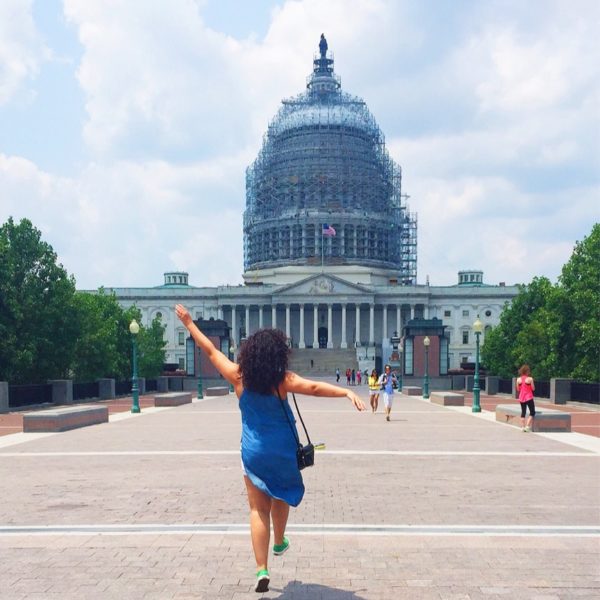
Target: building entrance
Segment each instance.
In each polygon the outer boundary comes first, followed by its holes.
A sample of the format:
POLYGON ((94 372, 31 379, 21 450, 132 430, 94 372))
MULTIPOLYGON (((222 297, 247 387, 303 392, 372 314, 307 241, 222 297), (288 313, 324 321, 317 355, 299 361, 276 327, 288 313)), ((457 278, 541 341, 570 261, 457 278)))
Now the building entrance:
POLYGON ((320 327, 318 330, 318 340, 319 348, 327 348, 328 335, 328 331, 326 327, 320 327))

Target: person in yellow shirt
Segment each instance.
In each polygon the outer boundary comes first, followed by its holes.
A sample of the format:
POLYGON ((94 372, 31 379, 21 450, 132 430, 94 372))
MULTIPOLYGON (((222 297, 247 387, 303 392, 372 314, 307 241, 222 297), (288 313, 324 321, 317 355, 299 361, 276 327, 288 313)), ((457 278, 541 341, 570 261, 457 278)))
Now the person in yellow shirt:
POLYGON ((377 373, 374 368, 368 378, 369 392, 369 396, 371 408, 374 414, 377 410, 378 406, 379 392, 379 381, 377 373))

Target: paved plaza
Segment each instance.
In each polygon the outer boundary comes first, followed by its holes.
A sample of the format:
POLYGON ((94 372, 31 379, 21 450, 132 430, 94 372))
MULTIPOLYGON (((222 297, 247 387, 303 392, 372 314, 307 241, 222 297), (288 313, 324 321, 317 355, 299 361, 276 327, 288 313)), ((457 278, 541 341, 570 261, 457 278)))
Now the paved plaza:
MULTIPOLYGON (((302 506, 291 511, 289 533, 291 548, 284 556, 270 558, 271 590, 262 598, 300 600, 490 599, 588 599, 600 597, 600 438, 577 433, 533 434, 494 421, 493 411, 472 415, 469 408, 444 408, 419 398, 397 395, 390 423, 381 413, 357 413, 346 399, 297 398, 313 441, 327 444, 316 456, 316 467, 304 471, 307 490, 302 506)), ((58 434, 11 433, 0 437, 0 600, 89 599, 224 599, 261 598, 253 591, 255 566, 249 538, 248 513, 239 457, 240 419, 234 394, 173 408, 150 408, 143 400, 141 415, 111 410, 111 422, 58 434)), ((367 388, 355 388, 367 401, 367 388)))

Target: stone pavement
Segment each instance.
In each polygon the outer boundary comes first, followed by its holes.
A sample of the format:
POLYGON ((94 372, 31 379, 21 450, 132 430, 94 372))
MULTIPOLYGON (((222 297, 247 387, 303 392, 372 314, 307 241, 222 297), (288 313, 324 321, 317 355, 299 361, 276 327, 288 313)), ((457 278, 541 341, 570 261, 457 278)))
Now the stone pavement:
MULTIPOLYGON (((576 599, 600 597, 600 439, 580 434, 530 434, 492 420, 493 413, 471 414, 469 408, 445 408, 417 398, 397 395, 390 423, 380 413, 354 411, 347 400, 298 397, 312 440, 326 442, 326 450, 317 452, 315 467, 304 471, 307 493, 300 507, 291 511, 288 554, 270 559, 271 589, 263 598, 305 600, 486 599, 576 599)), ((239 458, 240 421, 236 398, 229 394, 170 409, 143 408, 140 415, 114 411, 109 423, 57 434, 13 434, 0 437, 0 600, 67 599, 141 599, 148 600, 261 598, 253 592, 254 564, 247 524, 248 516, 239 458)), ((367 388, 355 388, 366 398, 367 388)))

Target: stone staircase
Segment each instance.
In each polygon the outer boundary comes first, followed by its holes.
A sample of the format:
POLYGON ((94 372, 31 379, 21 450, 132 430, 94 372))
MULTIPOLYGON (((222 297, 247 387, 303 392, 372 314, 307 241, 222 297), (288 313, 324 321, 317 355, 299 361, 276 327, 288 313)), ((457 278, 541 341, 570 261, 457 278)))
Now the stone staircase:
POLYGON ((345 378, 345 372, 347 368, 353 369, 358 369, 358 365, 355 348, 341 349, 303 349, 293 348, 290 356, 289 367, 290 370, 304 376, 334 376, 336 368, 339 368, 341 376, 340 381, 345 378))

